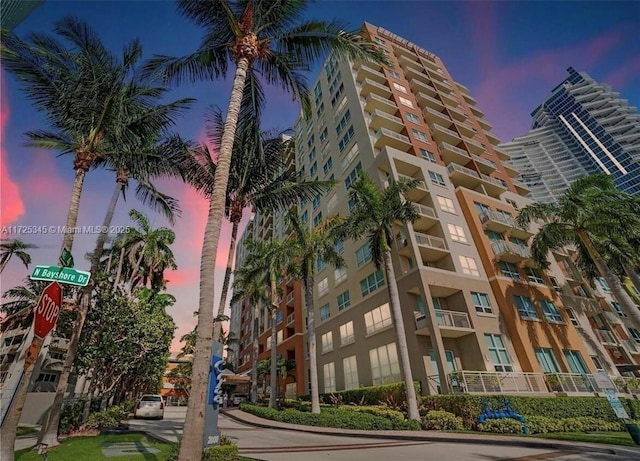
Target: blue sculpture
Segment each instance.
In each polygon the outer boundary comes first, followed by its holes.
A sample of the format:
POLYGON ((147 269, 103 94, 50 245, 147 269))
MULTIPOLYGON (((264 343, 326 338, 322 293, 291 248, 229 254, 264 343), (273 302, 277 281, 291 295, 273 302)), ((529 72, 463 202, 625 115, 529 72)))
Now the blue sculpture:
POLYGON ((510 418, 519 421, 522 425, 523 433, 528 434, 529 432, 523 416, 515 411, 511 406, 509 401, 505 397, 504 402, 504 407, 496 411, 491 409, 486 401, 483 402, 483 411, 478 415, 477 420, 478 423, 484 423, 488 419, 501 419, 510 418))

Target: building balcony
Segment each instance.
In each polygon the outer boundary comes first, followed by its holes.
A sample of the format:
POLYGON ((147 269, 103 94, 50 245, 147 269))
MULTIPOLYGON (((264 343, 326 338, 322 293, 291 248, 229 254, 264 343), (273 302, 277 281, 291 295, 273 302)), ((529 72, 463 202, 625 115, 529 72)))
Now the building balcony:
POLYGON ((455 82, 456 87, 457 86, 461 93, 465 94, 469 94, 470 92, 470 90, 464 85, 458 82, 455 82))
POLYGON ((0 347, 0 355, 8 355, 17 353, 20 348, 22 344, 22 342, 17 342, 15 343, 0 347))
POLYGON ((366 97, 372 92, 387 98, 391 96, 392 92, 390 88, 387 85, 380 83, 366 77, 361 84, 360 94, 366 97))
POLYGON ((476 119, 478 123, 484 130, 488 131, 492 129, 493 127, 481 117, 477 117, 476 119))
POLYGON ((413 206, 419 216, 417 220, 413 222, 413 226, 414 230, 421 231, 427 231, 437 223, 440 222, 436 214, 434 209, 428 206, 422 204, 416 203, 412 203, 413 206))
POLYGON ((473 158, 480 172, 485 174, 489 174, 496 171, 497 167, 496 163, 489 159, 484 158, 474 154, 471 154, 471 158, 473 158))
POLYGON ((445 142, 449 143, 453 145, 457 145, 461 140, 459 135, 457 132, 436 123, 432 123, 429 127, 432 135, 435 140, 439 142, 445 142))
MULTIPOLYGON (((451 311, 445 310, 434 310, 436 320, 440 333, 443 338, 459 338, 467 335, 474 334, 474 330, 471 325, 468 314, 464 312, 451 311)), ((428 322, 425 315, 419 312, 414 311, 416 326, 416 335, 430 335, 430 331, 428 327, 428 322)))
MULTIPOLYGON (((429 191, 424 181, 419 179, 415 186, 408 191, 405 195, 406 199, 417 203, 424 199, 429 193, 429 191)), ((417 178, 401 174, 397 174, 399 179, 412 180, 416 180, 417 178)))
POLYGON ((425 107, 423 111, 423 116, 424 114, 425 120, 429 123, 433 123, 433 122, 441 124, 445 124, 447 125, 451 123, 451 119, 449 118, 448 114, 442 112, 438 110, 433 109, 429 107, 425 107))
POLYGON ((393 115, 398 109, 394 101, 387 98, 382 97, 374 93, 370 93, 364 100, 365 109, 370 112, 372 112, 377 109, 382 111, 391 112, 393 115))
POLYGON ((379 83, 383 83, 387 81, 386 75, 378 70, 374 68, 376 64, 369 63, 359 62, 354 65, 356 72, 356 81, 360 82, 367 78, 371 79, 379 83))
POLYGON ((617 313, 609 311, 602 311, 602 316, 611 324, 615 324, 624 325, 624 321, 623 320, 617 313))
POLYGON ((423 92, 418 92, 420 93, 415 94, 416 100, 420 107, 424 108, 429 107, 437 111, 442 111, 445 107, 443 102, 423 92))
POLYGON ((599 390, 599 388, 594 381, 592 375, 588 374, 566 373, 548 373, 544 375, 550 390, 569 394, 593 394, 599 390))
POLYGON ((466 137, 463 136, 462 138, 466 145, 470 153, 478 154, 479 155, 485 152, 486 152, 486 150, 484 146, 478 141, 477 140, 466 137))
POLYGON ((485 189, 487 193, 492 196, 497 197, 508 189, 505 183, 497 178, 494 178, 488 175, 480 173, 480 177, 483 182, 485 189))
POLYGON ((485 114, 478 108, 474 105, 470 104, 469 107, 471 111, 477 118, 481 118, 484 117, 485 114))
POLYGON ((518 372, 503 372, 469 371, 463 370, 449 373, 448 376, 452 392, 457 393, 482 394, 550 394, 543 373, 518 372))
POLYGON ((400 63, 405 65, 408 64, 415 66, 419 66, 419 57, 414 53, 408 49, 404 47, 394 45, 393 47, 395 53, 398 58, 400 63))
POLYGON ((288 306, 292 306, 294 302, 295 297, 295 293, 292 291, 292 292, 288 294, 286 299, 286 303, 288 306))
POLYGON ((430 82, 430 78, 420 69, 416 67, 409 65, 405 63, 401 63, 405 73, 406 80, 416 79, 420 80, 427 84, 430 82))
POLYGON ((68 350, 70 341, 71 340, 67 339, 59 337, 53 337, 48 348, 53 349, 64 351, 68 350))
POLYGON ((295 319, 295 313, 290 313, 292 314, 287 315, 286 320, 286 325, 288 326, 294 323, 295 319))
POLYGON ((449 254, 449 252, 445 240, 439 237, 434 236, 418 232, 414 232, 415 239, 419 249, 423 262, 436 262, 449 254))
POLYGON ((371 115, 369 119, 369 126, 371 129, 378 130, 382 128, 386 128, 395 131, 399 131, 403 129, 405 125, 401 118, 380 110, 374 110, 371 115))
POLYGON ((499 233, 503 233, 509 230, 516 225, 514 220, 511 216, 491 210, 487 210, 479 214, 479 217, 484 229, 494 231, 499 233))
POLYGON ((480 178, 479 174, 475 171, 460 165, 456 163, 451 163, 446 166, 451 180, 455 186, 461 186, 469 189, 473 189, 480 184, 480 178))
POLYGON ((429 96, 433 97, 437 95, 437 90, 433 86, 426 83, 421 79, 410 79, 409 82, 411 90, 415 94, 419 93, 423 93, 429 96))
POLYGON ((439 95, 440 93, 441 98, 448 108, 449 107, 456 107, 460 104, 459 100, 455 94, 448 91, 440 91, 439 95))
POLYGON ((381 128, 374 134, 374 147, 381 148, 387 146, 403 151, 405 151, 412 146, 410 139, 406 136, 395 132, 386 128, 381 128))
POLYGON ((531 258, 531 253, 528 248, 515 244, 509 241, 499 240, 490 242, 497 260, 516 264, 531 258))
POLYGON ((603 345, 618 346, 618 342, 615 336, 611 331, 603 329, 594 329, 595 334, 598 339, 603 345))
POLYGON ((447 106, 447 109, 450 113, 453 119, 461 122, 465 122, 469 119, 464 109, 461 105, 458 104, 457 106, 447 106))
POLYGON ((493 146, 493 149, 496 154, 500 160, 505 161, 505 160, 509 160, 510 158, 509 154, 508 154, 503 150, 497 147, 498 146, 493 146))
POLYGON ((448 93, 452 92, 452 88, 443 74, 432 72, 430 75, 436 87, 441 91, 448 93))
POLYGON ((457 125, 459 133, 466 136, 471 137, 475 136, 477 132, 476 131, 473 127, 466 122, 456 120, 455 123, 457 125))
POLYGON ((445 164, 456 163, 461 165, 465 165, 470 162, 471 158, 468 152, 447 142, 442 142, 438 144, 438 150, 442 159, 445 164))
POLYGON ((467 93, 463 93, 463 96, 464 98, 471 107, 473 107, 477 104, 477 100, 467 93))
POLYGON ((509 177, 514 178, 520 176, 520 172, 514 167, 506 163, 501 164, 504 168, 509 177))

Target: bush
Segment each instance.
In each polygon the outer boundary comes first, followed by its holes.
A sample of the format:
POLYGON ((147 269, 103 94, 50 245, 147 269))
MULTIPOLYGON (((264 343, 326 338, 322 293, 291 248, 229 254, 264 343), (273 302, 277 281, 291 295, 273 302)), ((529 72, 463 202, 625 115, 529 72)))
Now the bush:
MULTIPOLYGON (((364 387, 320 395, 320 399, 321 403, 332 404, 332 397, 335 402, 338 398, 342 404, 355 404, 359 405, 374 404, 390 399, 396 402, 404 402, 406 399, 405 387, 403 382, 399 382, 384 385, 364 387)), ((419 395, 421 391, 420 383, 416 381, 414 385, 417 394, 419 395)), ((300 398, 306 400, 310 400, 309 395, 300 398)))
POLYGON ((375 406, 349 406, 343 409, 350 411, 355 411, 360 412, 367 413, 385 418, 396 421, 399 425, 405 422, 405 417, 402 412, 390 409, 384 405, 379 405, 375 406))
POLYGON ((506 418, 502 419, 489 419, 484 422, 477 425, 479 431, 484 432, 498 433, 505 434, 519 434, 523 433, 522 424, 518 421, 514 419, 510 418, 506 418))
POLYGON ((88 419, 84 426, 87 428, 96 429, 118 427, 122 419, 126 417, 126 414, 120 406, 113 406, 103 411, 90 414, 88 419))
POLYGON ((429 430, 463 430, 464 428, 461 418, 449 412, 443 411, 428 411, 426 415, 423 416, 422 421, 422 428, 429 430))
POLYGON ((528 429, 531 434, 541 434, 551 432, 560 432, 564 430, 564 425, 562 419, 557 419, 551 418, 544 416, 527 416, 525 419, 526 424, 528 429))
POLYGON ((222 445, 210 447, 206 448, 203 453, 202 461, 235 461, 239 459, 239 454, 238 447, 235 445, 226 444, 228 445, 222 445))
POLYGON ((591 417, 577 417, 573 418, 566 418, 561 421, 563 426, 562 431, 567 432, 585 432, 608 431, 620 431, 625 430, 622 424, 618 421, 615 422, 603 420, 591 417))
POLYGON ((65 403, 62 408, 58 428, 58 434, 67 434, 72 431, 79 429, 82 423, 83 409, 84 405, 84 401, 73 401, 75 402, 65 403))

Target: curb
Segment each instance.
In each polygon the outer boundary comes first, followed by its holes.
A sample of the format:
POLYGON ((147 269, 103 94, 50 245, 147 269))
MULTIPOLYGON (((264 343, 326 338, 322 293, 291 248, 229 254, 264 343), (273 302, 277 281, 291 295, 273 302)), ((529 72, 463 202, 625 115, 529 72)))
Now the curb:
MULTIPOLYGON (((640 456, 640 452, 628 448, 607 446, 587 445, 580 443, 570 444, 571 441, 562 442, 550 441, 543 439, 532 440, 514 436, 513 440, 505 439, 495 439, 491 436, 482 439, 478 439, 456 436, 435 437, 422 434, 414 436, 406 434, 380 434, 376 432, 363 431, 363 433, 340 432, 339 436, 350 437, 362 437, 382 439, 403 440, 450 443, 478 444, 483 445, 514 446, 528 448, 563 450, 569 449, 573 451, 586 451, 605 454, 622 455, 627 455, 631 452, 636 453, 640 456)), ((285 427, 261 421, 271 421, 262 418, 258 421, 249 421, 236 415, 236 411, 220 410, 222 414, 238 422, 249 425, 262 428, 285 430, 326 435, 337 435, 333 432, 325 431, 323 427, 300 426, 300 428, 285 427)))

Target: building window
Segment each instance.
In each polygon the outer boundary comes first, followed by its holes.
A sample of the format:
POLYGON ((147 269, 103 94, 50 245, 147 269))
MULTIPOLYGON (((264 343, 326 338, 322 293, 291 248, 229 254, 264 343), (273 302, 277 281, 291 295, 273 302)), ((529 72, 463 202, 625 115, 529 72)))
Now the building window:
POLYGON ((449 213, 456 214, 456 212, 455 207, 453 201, 449 198, 443 197, 441 196, 437 196, 437 200, 441 210, 449 213))
POLYGON ((398 79, 402 77, 401 76, 398 72, 393 70, 389 70, 389 74, 393 77, 398 79))
POLYGON ((339 310, 340 311, 345 309, 349 307, 350 305, 350 295, 348 290, 337 296, 338 311, 339 310))
POLYGON ((306 209, 300 217, 301 222, 302 224, 306 224, 308 221, 308 212, 306 209))
POLYGON ((37 378, 35 382, 42 382, 55 383, 57 380, 57 374, 45 373, 40 373, 37 378))
POLYGON ((360 281, 360 287, 362 296, 364 297, 376 290, 384 285, 384 279, 381 270, 377 270, 364 279, 360 281))
POLYGON ((310 162, 311 161, 315 158, 316 154, 316 150, 315 147, 309 152, 308 157, 310 162))
POLYGON ((374 37, 373 40, 378 44, 384 46, 386 42, 382 39, 378 37, 374 37))
POLYGON ((525 296, 518 295, 514 295, 513 299, 518 311, 521 318, 526 319, 538 319, 538 315, 533 304, 529 298, 525 296))
POLYGON ((462 227, 460 226, 449 223, 448 225, 448 229, 450 234, 453 241, 456 241, 462 243, 468 243, 465 233, 462 227))
POLYGON ((324 380, 324 392, 326 393, 335 392, 336 389, 335 384, 335 369, 334 362, 329 362, 331 363, 324 364, 323 368, 324 380))
POLYGON ((353 146, 345 156, 343 160, 342 161, 342 169, 345 170, 357 156, 359 154, 359 150, 356 142, 353 146))
POLYGON ((490 207, 484 204, 478 202, 474 202, 474 205, 479 215, 481 215, 485 213, 489 213, 490 211, 490 207))
POLYGON ((399 381, 401 377, 396 347, 396 343, 390 343, 369 351, 373 385, 378 385, 389 382, 399 381))
POLYGON ((413 108, 414 107, 412 102, 409 100, 403 97, 399 97, 399 100, 401 104, 407 107, 413 108))
POLYGON ((618 316, 623 317, 623 318, 628 316, 627 315, 622 308, 620 304, 614 301, 611 301, 611 304, 618 316))
POLYGON ((634 341, 638 344, 640 344, 640 331, 635 328, 629 327, 628 330, 630 334, 634 341))
POLYGON ((527 267, 525 271, 527 276, 528 280, 533 283, 544 284, 544 281, 542 277, 542 274, 539 269, 530 267, 527 267))
POLYGON ((475 292, 471 292, 471 296, 473 301, 476 312, 486 314, 493 314, 492 310, 489 297, 486 293, 475 292))
POLYGON ((549 280, 551 285, 554 289, 556 291, 561 291, 561 287, 556 277, 550 276, 549 275, 549 280))
POLYGON ((336 127, 336 135, 339 135, 350 119, 350 110, 347 110, 340 120, 337 126, 336 127))
POLYGON ((310 168, 309 173, 311 176, 315 174, 317 171, 317 162, 314 161, 311 165, 310 168))
POLYGON ((333 158, 329 157, 323 166, 323 171, 325 175, 328 174, 328 173, 332 167, 332 159, 333 158))
POLYGON ((344 85, 345 84, 341 83, 338 89, 334 95, 331 100, 331 104, 335 107, 335 105, 339 98, 342 94, 344 91, 344 85))
POLYGON ((557 373, 560 371, 558 367, 555 359, 553 355, 553 351, 549 348, 545 348, 535 347, 535 353, 536 357, 544 373, 557 373))
POLYGON ((590 356, 591 359, 594 364, 595 368, 598 370, 604 370, 604 368, 601 361, 600 360, 597 356, 590 356))
POLYGON ((407 93, 407 89, 402 85, 399 84, 395 82, 393 82, 393 85, 395 89, 403 93, 407 93))
POLYGON ((596 278, 595 280, 600 290, 604 292, 610 292, 610 290, 609 286, 605 280, 603 278, 599 277, 600 278, 596 278))
POLYGON ((436 159, 434 154, 426 150, 427 149, 420 148, 419 150, 422 158, 432 163, 436 163, 436 159))
POLYGON ((317 118, 320 118, 324 110, 324 102, 321 102, 316 111, 316 114, 317 118))
POLYGON ((345 180, 344 182, 346 189, 349 189, 350 185, 357 179, 362 168, 360 161, 349 174, 345 180))
POLYGON ((415 129, 412 129, 412 132, 415 138, 420 141, 426 142, 428 141, 427 137, 425 133, 415 129))
POLYGON ((444 179, 442 175, 438 173, 429 170, 428 174, 431 182, 434 184, 441 186, 445 186, 446 184, 444 179))
POLYGON ((406 118, 411 122, 417 124, 421 124, 420 118, 416 115, 412 113, 408 112, 405 112, 406 118))
POLYGON ((588 374, 589 371, 581 356, 580 352, 576 350, 564 350, 563 353, 569 365, 569 367, 572 373, 581 374, 588 374))
POLYGON ((319 138, 321 143, 322 143, 327 139, 328 135, 328 129, 325 127, 323 131, 320 134, 319 138))
POLYGON ((331 317, 330 316, 330 307, 329 303, 327 303, 322 306, 321 306, 319 310, 320 320, 324 321, 331 317))
POLYGON ((562 317, 557 307, 552 301, 548 300, 540 300, 540 304, 543 310, 546 319, 551 322, 558 323, 563 323, 562 317))
POLYGON ((391 315, 389 305, 390 304, 386 303, 364 314, 367 335, 369 335, 392 324, 391 315))
POLYGON ((321 198, 320 195, 317 195, 313 198, 312 202, 312 206, 314 210, 319 206, 321 202, 321 198))
POLYGON ((317 272, 319 272, 323 270, 326 266, 326 264, 324 260, 320 258, 319 257, 316 261, 316 268, 317 272))
POLYGON ((459 259, 463 273, 467 275, 480 276, 480 274, 476 262, 474 258, 460 255, 459 259))
POLYGON ((330 331, 321 336, 322 353, 324 353, 332 351, 333 349, 332 332, 330 331))
POLYGON ((326 277, 319 282, 318 283, 318 292, 320 296, 325 295, 328 290, 328 278, 326 277))
POLYGON ((355 355, 343 358, 343 369, 345 390, 355 389, 359 388, 359 381, 357 367, 357 360, 355 355))
POLYGON ((516 265, 512 263, 501 261, 503 262, 499 262, 499 267, 501 271, 501 274, 514 280, 520 280, 520 277, 518 269, 516 265))
POLYGON ((355 254, 356 256, 356 262, 358 267, 360 267, 366 263, 371 260, 371 251, 370 246, 368 242, 357 249, 355 254))
POLYGON ((347 271, 345 267, 339 267, 334 270, 334 275, 335 283, 336 285, 340 283, 346 279, 347 271))
POLYGON ((576 326, 580 326, 580 324, 577 318, 573 309, 567 308, 566 311, 572 325, 576 326))
POLYGON ((327 205, 327 210, 330 214, 334 210, 337 205, 337 194, 335 194, 328 200, 327 205))
POLYGON ((348 144, 351 139, 352 139, 354 135, 354 131, 353 126, 352 127, 351 125, 342 138, 339 142, 339 148, 340 152, 342 152, 348 144))
POLYGON ((339 254, 342 254, 344 249, 344 244, 342 240, 336 240, 333 246, 335 252, 339 254))
POLYGON ((341 345, 343 346, 354 342, 353 322, 350 321, 340 326, 340 331, 341 345))
POLYGON ((489 353, 493 363, 495 371, 500 372, 508 372, 513 371, 513 367, 511 366, 509 357, 501 335, 497 334, 484 334, 488 347, 489 353))
POLYGON ((313 227, 316 227, 320 222, 322 218, 322 212, 319 212, 318 214, 314 216, 313 221, 313 227))

